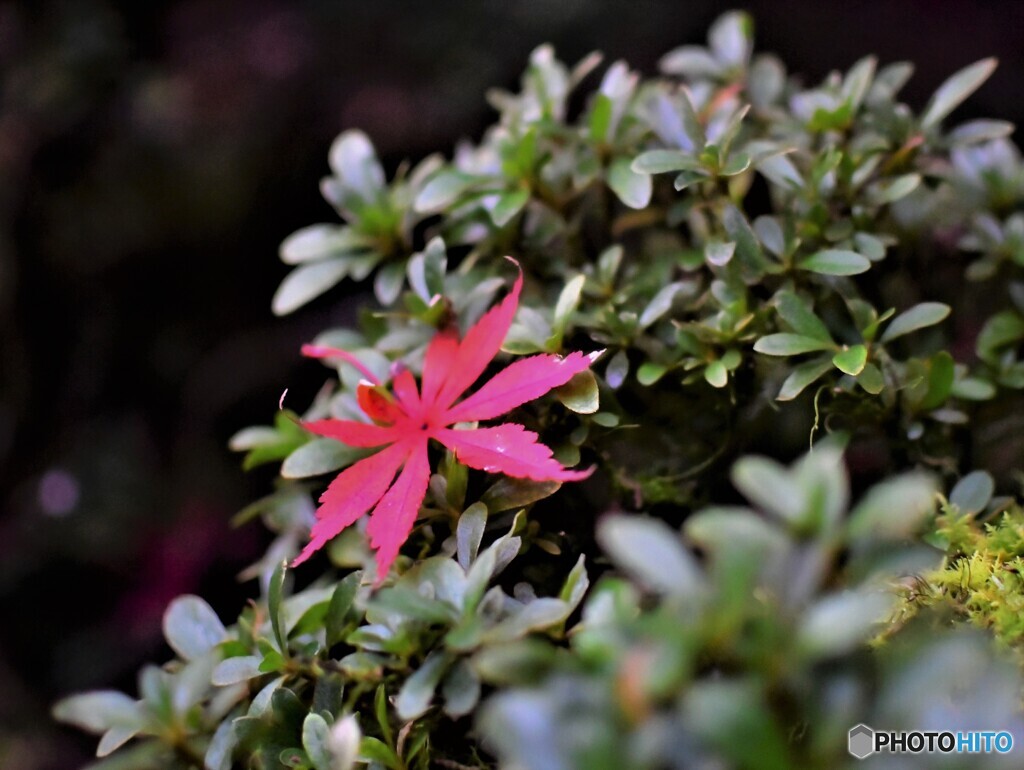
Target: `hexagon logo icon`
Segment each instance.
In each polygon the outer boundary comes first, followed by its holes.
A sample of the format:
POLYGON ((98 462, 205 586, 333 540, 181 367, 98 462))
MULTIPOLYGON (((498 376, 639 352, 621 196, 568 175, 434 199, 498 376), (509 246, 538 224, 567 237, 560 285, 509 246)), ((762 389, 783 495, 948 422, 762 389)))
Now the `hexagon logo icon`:
POLYGON ((850 729, 848 735, 848 752, 857 759, 864 759, 874 753, 873 740, 874 730, 865 724, 861 723, 850 729))

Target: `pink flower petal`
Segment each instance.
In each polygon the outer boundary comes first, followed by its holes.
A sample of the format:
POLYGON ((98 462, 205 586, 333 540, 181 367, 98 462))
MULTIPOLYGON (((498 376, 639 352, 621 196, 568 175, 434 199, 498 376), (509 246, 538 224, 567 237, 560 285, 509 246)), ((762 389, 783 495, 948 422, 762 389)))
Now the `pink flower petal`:
POLYGON ((507 334, 518 306, 523 280, 521 270, 512 290, 499 305, 489 310, 468 332, 460 344, 452 362, 448 376, 434 404, 443 409, 448 407, 479 378, 499 350, 507 334))
POLYGON ((302 354, 308 357, 319 359, 330 358, 339 358, 353 366, 374 385, 381 385, 380 381, 373 372, 362 363, 351 352, 325 346, 306 344, 301 347, 302 354))
POLYGON ((492 419, 543 395, 553 388, 566 384, 576 373, 586 370, 591 364, 591 358, 581 352, 575 352, 563 358, 555 355, 540 355, 518 360, 499 372, 472 395, 449 410, 442 420, 446 424, 458 422, 492 419))
POLYGON ((492 427, 469 430, 442 429, 434 435, 439 441, 454 452, 458 461, 470 467, 493 473, 502 473, 509 476, 537 480, 575 481, 588 477, 593 470, 573 471, 565 469, 553 456, 550 448, 538 442, 538 435, 517 424, 507 423, 492 427))
POLYGON ((300 423, 304 428, 318 435, 336 439, 352 447, 374 447, 394 442, 400 437, 392 427, 385 427, 348 420, 328 419, 300 423))
POLYGON ((385 579, 402 545, 409 536, 425 496, 430 475, 426 436, 416 442, 398 478, 373 510, 367 530, 371 546, 377 551, 376 558, 378 567, 377 578, 378 585, 385 579))
POLYGON ((292 563, 293 567, 302 563, 334 537, 356 521, 378 502, 385 493, 399 468, 409 455, 411 445, 405 441, 391 445, 378 453, 363 459, 341 472, 330 484, 320 498, 321 505, 317 511, 318 522, 312 527, 311 539, 302 552, 292 563))
POLYGON ((392 386, 393 391, 402 411, 414 422, 421 421, 423 414, 423 406, 417 388, 414 376, 408 369, 403 369, 394 379, 392 386))
POLYGON ((432 339, 425 354, 422 377, 422 394, 423 402, 429 406, 435 402, 452 369, 453 363, 459 348, 457 336, 453 331, 438 332, 432 339))

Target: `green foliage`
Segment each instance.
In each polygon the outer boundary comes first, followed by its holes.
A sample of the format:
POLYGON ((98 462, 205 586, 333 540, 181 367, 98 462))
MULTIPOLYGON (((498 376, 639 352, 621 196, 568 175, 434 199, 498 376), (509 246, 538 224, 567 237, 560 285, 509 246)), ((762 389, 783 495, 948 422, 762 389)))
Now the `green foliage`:
POLYGON ((976 471, 955 484, 937 519, 933 509, 978 437, 1012 429, 1012 390, 1024 387, 1024 167, 1002 121, 980 120, 949 128, 944 121, 992 73, 993 61, 973 63, 944 82, 919 114, 897 99, 911 67, 866 58, 808 88, 773 56, 753 52, 751 19, 731 12, 713 24, 706 47, 684 46, 663 56, 660 76, 645 79, 618 61, 596 78, 597 55, 569 68, 545 45, 533 52, 517 93, 489 93, 499 118, 480 140, 387 177, 366 135, 348 130, 332 146, 322 191, 344 222, 307 227, 284 241, 280 258, 294 267, 274 297, 274 312, 291 313, 346 280, 372 280, 378 307, 362 311, 357 328, 326 329, 313 342, 351 351, 383 380, 395 364, 420 374, 425 348, 438 329, 456 323, 464 333, 491 305, 508 278, 506 254, 520 261, 527 282, 504 354, 594 352, 595 367, 510 418, 540 433, 562 463, 597 465, 592 481, 563 485, 487 476, 432 448, 430 485, 415 531, 378 591, 362 524, 331 542, 322 577, 300 572, 300 591, 285 564, 298 553, 313 519, 312 491, 367 453, 304 432, 301 419, 366 419, 356 396, 362 374, 345 361, 325 359, 330 380, 301 416, 281 410, 271 426, 246 428, 230 441, 247 466, 281 463, 276 490, 238 514, 238 524, 258 517, 277 535, 264 557, 242 575, 258 581, 261 597, 227 626, 196 596, 177 599, 166 615, 165 634, 178 659, 141 675, 138 700, 108 691, 72 696, 56 706, 55 717, 101 735, 100 755, 139 739, 96 767, 413 768, 434 767, 599 768, 734 767, 841 766, 851 725, 1020 728, 1018 672, 995 656, 978 625, 1020 656, 1023 600, 1021 510, 1013 501, 992 502, 993 477, 976 471), (960 276, 984 283, 983 317, 960 276), (961 270, 958 249, 976 256, 961 270))

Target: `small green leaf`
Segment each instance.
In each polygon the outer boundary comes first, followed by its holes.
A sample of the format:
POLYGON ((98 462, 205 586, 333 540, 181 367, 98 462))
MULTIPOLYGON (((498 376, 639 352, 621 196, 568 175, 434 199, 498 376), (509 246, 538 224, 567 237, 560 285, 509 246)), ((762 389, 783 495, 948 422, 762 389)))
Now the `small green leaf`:
POLYGON ((733 203, 727 203, 722 214, 722 224, 729 238, 736 243, 736 256, 744 267, 752 274, 757 275, 767 267, 768 263, 757 237, 754 231, 744 215, 733 203))
POLYGON ((483 493, 480 500, 491 514, 523 507, 539 500, 548 497, 560 488, 561 483, 556 481, 538 481, 508 477, 502 477, 483 493))
POLYGON ((728 371, 722 360, 715 360, 707 365, 704 371, 705 380, 711 385, 716 388, 724 388, 728 383, 728 371))
POLYGON ((887 342, 904 335, 939 323, 949 315, 951 309, 947 304, 936 302, 925 302, 914 306, 899 315, 890 323, 881 337, 881 342, 887 342))
POLYGON ((823 340, 834 346, 832 338, 826 326, 803 301, 795 293, 788 291, 780 291, 775 296, 774 300, 778 313, 795 332, 803 336, 823 340))
POLYGON ((797 365, 784 382, 777 397, 778 401, 786 401, 794 399, 802 392, 826 373, 833 369, 833 362, 829 358, 817 359, 797 365))
POLYGON ((637 380, 641 385, 648 386, 652 385, 662 378, 668 370, 668 366, 652 361, 647 361, 640 366, 637 371, 637 380))
POLYGON ((950 493, 949 502, 957 507, 962 515, 973 516, 983 511, 990 501, 995 490, 994 478, 988 472, 978 470, 968 474, 959 480, 950 493))
POLYGON ((530 198, 530 193, 528 189, 521 189, 502 194, 495 205, 491 210, 490 215, 493 222, 497 227, 505 227, 516 215, 520 213, 530 198))
POLYGON ((751 165, 751 157, 745 153, 738 153, 731 156, 721 168, 719 172, 720 176, 735 176, 747 170, 751 165))
POLYGON ((844 373, 854 376, 859 375, 863 370, 867 362, 867 348, 862 344, 858 344, 836 353, 833 357, 832 361, 834 365, 844 373))
POLYGON ((928 128, 939 123, 987 80, 996 67, 997 61, 993 58, 987 58, 970 65, 954 74, 939 87, 929 102, 921 118, 921 128, 928 128))
POLYGON ((394 751, 379 739, 371 736, 365 736, 361 738, 358 760, 368 763, 378 763, 392 770, 400 770, 404 768, 404 764, 394 751))
POLYGON ((671 308, 676 295, 685 290, 693 289, 690 283, 678 282, 673 282, 661 288, 648 303, 638 319, 638 323, 641 328, 646 328, 666 314, 671 308))
POLYGON ((846 250, 822 250, 800 261, 797 266, 805 270, 825 275, 846 276, 864 273, 870 269, 871 263, 867 258, 855 252, 846 250))
POLYGON ((994 365, 998 363, 1002 348, 1017 343, 1024 338, 1024 317, 1012 310, 1006 310, 994 315, 987 320, 977 338, 976 343, 976 350, 979 358, 994 365))
POLYGON ((586 369, 574 375, 568 383, 557 388, 554 393, 559 402, 572 411, 581 414, 593 414, 599 410, 599 392, 596 378, 592 371, 586 369))
POLYGON ((777 333, 762 337, 755 342, 754 350, 765 355, 782 356, 790 356, 810 352, 825 350, 831 350, 835 349, 835 343, 816 337, 805 336, 800 334, 784 333, 777 333))
POLYGON ((646 207, 650 201, 653 188, 651 177, 645 174, 636 173, 631 169, 629 158, 617 158, 611 164, 608 170, 607 179, 608 186, 625 205, 634 209, 641 209, 646 207))
POLYGON ((288 566, 286 561, 282 561, 275 567, 270 580, 268 594, 268 608, 273 631, 278 647, 278 651, 283 655, 287 654, 287 637, 284 631, 283 612, 283 601, 284 587, 288 566))
POLYGON ((596 143, 600 143, 606 140, 613 112, 613 102, 608 96, 602 93, 597 93, 594 98, 588 121, 588 128, 591 140, 596 143))
POLYGON ((578 274, 568 281, 560 293, 556 303, 553 318, 553 328, 560 347, 562 336, 572 315, 579 305, 586 278, 583 274, 578 274))
POLYGON ((884 377, 880 369, 874 363, 868 363, 860 373, 857 378, 858 384, 867 392, 873 395, 881 394, 885 384, 884 377))
POLYGON ((345 576, 336 586, 332 594, 325 620, 326 640, 328 647, 332 646, 342 640, 346 616, 353 604, 361 576, 361 572, 354 572, 345 576))
POLYGON ((929 362, 928 389, 919 406, 923 411, 929 411, 938 408, 949 398, 955 378, 955 361, 947 351, 939 351, 929 362))
POLYGON ((732 242, 723 242, 709 241, 704 248, 704 256, 706 261, 711 264, 717 266, 725 266, 732 258, 736 248, 736 244, 732 242))
POLYGON ((631 169, 638 174, 656 174, 683 170, 696 171, 702 170, 702 166, 699 160, 694 156, 681 150, 669 149, 658 149, 644 152, 631 162, 631 169))

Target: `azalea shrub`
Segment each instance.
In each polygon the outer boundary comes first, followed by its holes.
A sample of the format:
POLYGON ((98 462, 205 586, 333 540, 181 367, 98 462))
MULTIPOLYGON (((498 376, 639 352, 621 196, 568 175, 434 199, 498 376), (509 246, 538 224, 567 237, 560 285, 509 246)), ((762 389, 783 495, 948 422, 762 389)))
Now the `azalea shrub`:
MULTIPOLYGON (((1012 494, 1021 449, 1013 429, 1024 377, 1024 168, 1005 121, 951 117, 996 66, 987 59, 953 73, 921 108, 899 100, 913 67, 865 58, 809 87, 772 54, 754 54, 750 18, 729 12, 712 25, 706 46, 685 45, 666 54, 653 78, 592 55, 570 68, 546 45, 534 50, 518 91, 487 94, 499 117, 480 139, 386 174, 367 135, 348 129, 333 144, 321 190, 341 221, 308 226, 284 240, 279 254, 291 270, 272 299, 277 315, 340 302, 358 322, 295 343, 328 377, 310 404, 287 394, 269 424, 243 429, 230 440, 246 468, 272 463, 280 473, 272 492, 238 514, 239 527, 259 519, 275 536, 265 556, 247 570, 255 599, 229 622, 198 596, 179 597, 164 614, 164 633, 176 659, 140 672, 137 694, 102 691, 72 695, 55 706, 55 717, 101 735, 96 768, 527 768, 839 767, 848 764, 847 731, 861 721, 886 730, 1004 730, 1024 743, 1021 697, 1024 513, 1012 494)), ((899 767, 967 766, 945 756, 898 756, 899 767)), ((993 767, 1013 764, 1010 754, 986 756, 993 767)))

